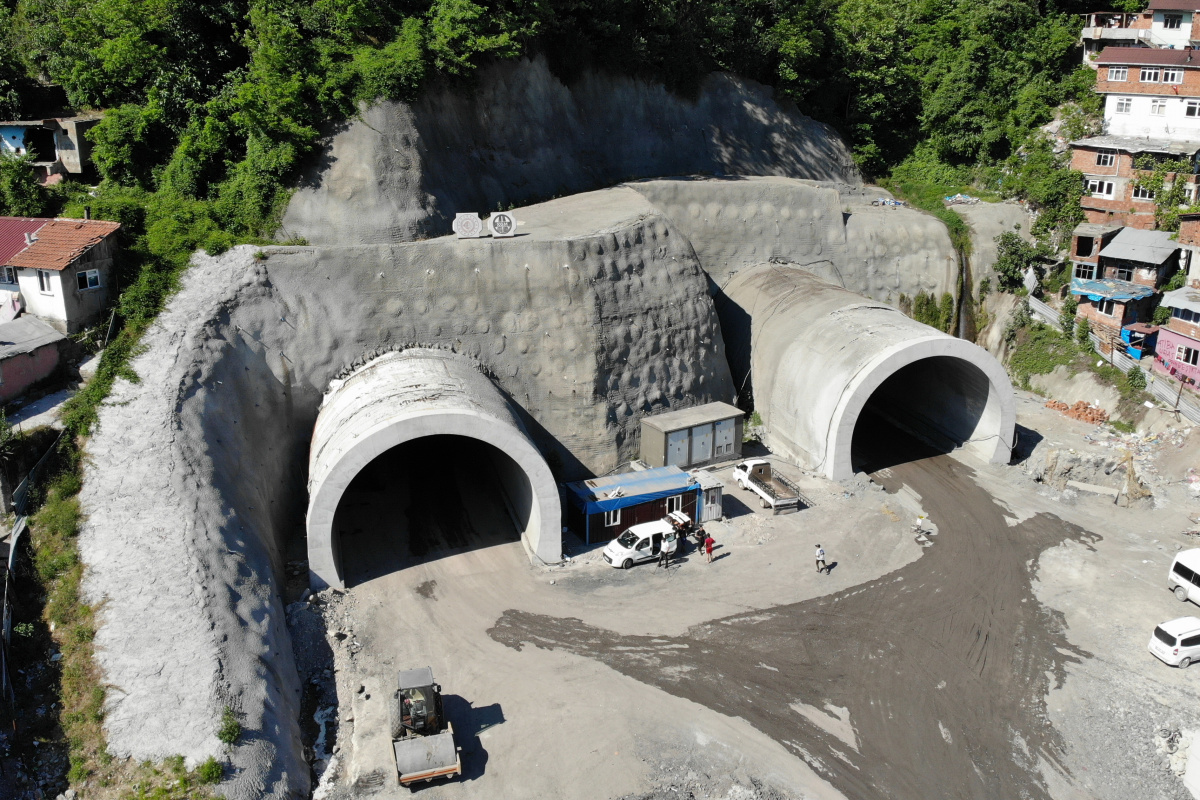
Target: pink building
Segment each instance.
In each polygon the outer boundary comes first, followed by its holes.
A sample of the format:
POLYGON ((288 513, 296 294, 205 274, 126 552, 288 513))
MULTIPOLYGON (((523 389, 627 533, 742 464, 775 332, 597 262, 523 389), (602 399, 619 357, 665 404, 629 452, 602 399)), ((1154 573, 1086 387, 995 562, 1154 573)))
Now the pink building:
POLYGON ((1169 324, 1159 329, 1154 367, 1157 372, 1169 375, 1196 391, 1200 382, 1200 288, 1184 287, 1164 295, 1160 305, 1171 308, 1172 314, 1169 324))
POLYGON ((6 403, 22 395, 39 384, 55 378, 61 363, 61 349, 67 341, 66 337, 42 320, 31 316, 24 316, 11 322, 0 324, 0 403, 6 403))

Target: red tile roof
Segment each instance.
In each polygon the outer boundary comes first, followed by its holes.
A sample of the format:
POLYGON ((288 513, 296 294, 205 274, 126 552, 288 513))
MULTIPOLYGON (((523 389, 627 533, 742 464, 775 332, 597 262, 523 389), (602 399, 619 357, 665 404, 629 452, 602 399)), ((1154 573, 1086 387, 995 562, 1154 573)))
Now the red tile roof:
POLYGON ((1101 65, 1109 64, 1128 65, 1165 65, 1192 68, 1200 68, 1200 50, 1162 49, 1131 47, 1105 47, 1094 62, 1101 65))
POLYGON ((25 238, 25 233, 34 233, 51 220, 43 218, 39 219, 34 218, 0 217, 0 265, 6 265, 9 258, 17 254, 27 246, 25 238))
POLYGON ((91 248, 121 228, 120 223, 95 220, 72 220, 58 219, 47 221, 37 232, 37 241, 3 262, 6 266, 62 271, 91 248))
POLYGON ((1151 11, 1155 10, 1176 11, 1196 11, 1200 10, 1200 0, 1151 0, 1148 6, 1147 10, 1151 11))

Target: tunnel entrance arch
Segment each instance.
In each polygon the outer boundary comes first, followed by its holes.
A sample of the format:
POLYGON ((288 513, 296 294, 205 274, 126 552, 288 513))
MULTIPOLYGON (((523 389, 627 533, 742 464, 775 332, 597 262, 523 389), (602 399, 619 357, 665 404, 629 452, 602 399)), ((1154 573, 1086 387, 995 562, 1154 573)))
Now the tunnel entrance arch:
POLYGON ((895 429, 909 432, 909 442, 934 442, 944 451, 962 447, 989 462, 1008 462, 1015 435, 1015 403, 1011 383, 1003 367, 983 348, 921 324, 888 305, 864 298, 797 268, 771 264, 744 269, 725 285, 722 321, 743 316, 750 324, 741 326, 742 341, 728 344, 731 353, 741 350, 749 355, 749 374, 753 375, 754 408, 763 419, 767 444, 776 452, 840 481, 856 472, 854 439, 866 433, 859 423, 884 417, 895 429))
POLYGON ((1011 453, 1015 428, 1015 404, 1010 380, 1001 365, 975 344, 948 336, 937 335, 903 342, 880 352, 846 384, 831 421, 826 470, 833 479, 843 479, 868 466, 873 458, 912 460, 874 447, 864 437, 886 434, 887 426, 906 434, 910 444, 914 439, 931 449, 917 448, 913 456, 964 448, 986 461, 1007 461, 1011 453))
MULTIPOLYGON (((380 356, 329 388, 315 426, 309 461, 309 502, 307 520, 310 583, 316 588, 345 587, 345 547, 354 543, 338 536, 337 521, 344 497, 360 476, 369 477, 371 466, 390 452, 440 443, 468 443, 474 448, 475 470, 492 487, 533 560, 547 562, 561 561, 561 515, 557 486, 549 467, 526 433, 515 408, 472 360, 444 350, 416 349, 380 356)), ((425 474, 409 465, 409 481, 462 480, 460 475, 425 474)), ((410 498, 413 503, 433 502, 438 492, 410 498)))

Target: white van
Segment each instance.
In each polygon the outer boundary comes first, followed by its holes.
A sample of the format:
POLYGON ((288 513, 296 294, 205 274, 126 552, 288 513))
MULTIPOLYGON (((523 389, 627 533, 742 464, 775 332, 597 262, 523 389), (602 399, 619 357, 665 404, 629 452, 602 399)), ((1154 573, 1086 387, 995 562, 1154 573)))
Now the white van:
POLYGON ((1193 601, 1200 605, 1200 548, 1181 551, 1175 557, 1168 574, 1168 586, 1180 601, 1193 601))
POLYGON ((1192 617, 1183 617, 1163 623, 1155 628, 1148 647, 1151 653, 1169 665, 1182 669, 1186 668, 1194 661, 1200 660, 1200 618, 1192 617))
POLYGON ((664 542, 668 537, 675 537, 675 529, 666 519, 635 525, 627 529, 605 547, 603 553, 604 560, 614 567, 628 569, 635 564, 658 559, 664 542))

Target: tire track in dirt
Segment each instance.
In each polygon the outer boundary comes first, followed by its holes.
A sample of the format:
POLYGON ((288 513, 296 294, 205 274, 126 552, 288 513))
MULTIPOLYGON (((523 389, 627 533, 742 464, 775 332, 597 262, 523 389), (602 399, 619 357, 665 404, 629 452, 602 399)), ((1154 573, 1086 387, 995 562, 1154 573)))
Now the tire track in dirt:
POLYGON ((939 525, 937 540, 918 560, 873 582, 805 602, 737 615, 696 626, 680 637, 625 636, 568 619, 508 610, 488 632, 494 640, 519 650, 526 645, 563 650, 601 661, 619 672, 730 716, 741 717, 794 752, 848 797, 923 800, 930 798, 1049 798, 1037 770, 1039 759, 1058 764, 1062 743, 1045 715, 1044 699, 1051 684, 1063 681, 1066 664, 1089 655, 1068 644, 1060 614, 1040 605, 1031 590, 1031 566, 1043 550, 1067 539, 1092 543, 1095 536, 1043 513, 1010 528, 1002 509, 978 483, 973 470, 945 455, 887 469, 876 476, 892 493, 905 483, 921 496, 924 508, 939 525), (847 709, 854 736, 838 729, 839 719, 825 708, 847 709))

